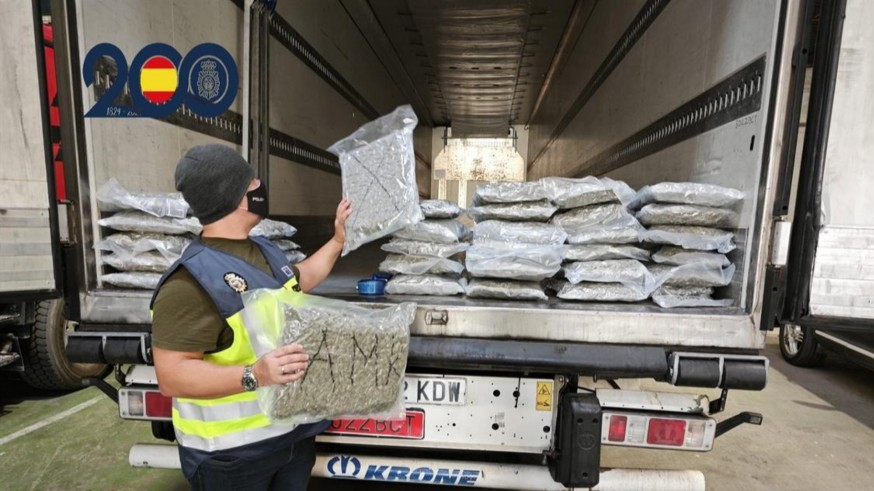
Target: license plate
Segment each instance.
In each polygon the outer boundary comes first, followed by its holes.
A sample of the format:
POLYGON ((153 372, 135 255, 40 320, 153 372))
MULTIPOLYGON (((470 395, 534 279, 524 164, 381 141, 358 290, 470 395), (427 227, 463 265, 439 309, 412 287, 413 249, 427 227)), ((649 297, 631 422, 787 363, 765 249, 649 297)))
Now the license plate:
POLYGON ((405 400, 408 405, 464 405, 466 401, 466 378, 421 377, 406 375, 405 380, 405 400))
POLYGON ((425 412, 416 410, 407 410, 404 419, 400 420, 350 419, 333 420, 325 433, 334 434, 396 438, 407 439, 424 439, 424 430, 425 412))

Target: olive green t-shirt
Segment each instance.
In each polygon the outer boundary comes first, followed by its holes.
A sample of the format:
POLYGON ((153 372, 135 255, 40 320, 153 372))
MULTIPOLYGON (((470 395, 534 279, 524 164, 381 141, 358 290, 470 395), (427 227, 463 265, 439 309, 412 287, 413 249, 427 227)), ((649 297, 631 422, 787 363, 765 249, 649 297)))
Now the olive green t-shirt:
MULTIPOLYGON (((233 331, 227 323, 220 315, 208 294, 184 267, 180 267, 165 281, 158 292, 153 308, 152 331, 152 345, 167 350, 190 352, 216 352, 227 348, 233 343, 233 331)), ((211 238, 201 238, 207 246, 232 254, 271 274, 269 266, 258 245, 248 239, 211 238)), ((292 265, 295 278, 300 278, 299 271, 292 265)))

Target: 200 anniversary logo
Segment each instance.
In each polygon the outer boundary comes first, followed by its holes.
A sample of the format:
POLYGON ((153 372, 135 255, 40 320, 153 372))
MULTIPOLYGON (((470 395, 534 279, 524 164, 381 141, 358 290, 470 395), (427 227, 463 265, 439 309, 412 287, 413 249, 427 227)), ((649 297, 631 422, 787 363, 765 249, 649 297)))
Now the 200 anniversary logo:
POLYGON ((174 113, 183 104, 195 114, 205 117, 217 117, 229 109, 237 93, 239 81, 237 68, 233 58, 227 50, 217 44, 206 43, 195 46, 184 58, 175 48, 163 43, 155 43, 145 46, 134 58, 129 67, 124 54, 117 46, 109 43, 102 43, 93 47, 86 55, 82 71, 85 84, 90 87, 97 81, 96 67, 99 62, 110 58, 115 66, 115 80, 103 93, 87 113, 85 117, 139 117, 162 118, 174 113), (117 103, 127 82, 130 95, 130 105, 117 103))

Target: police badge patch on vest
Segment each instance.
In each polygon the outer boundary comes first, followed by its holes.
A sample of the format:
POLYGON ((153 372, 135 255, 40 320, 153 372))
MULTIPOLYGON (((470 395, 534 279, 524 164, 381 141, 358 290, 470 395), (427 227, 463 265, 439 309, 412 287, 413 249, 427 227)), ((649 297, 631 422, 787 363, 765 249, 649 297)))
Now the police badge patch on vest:
POLYGON ((245 279, 239 275, 233 272, 227 272, 223 277, 226 284, 235 291, 239 293, 242 293, 248 290, 248 285, 245 279))

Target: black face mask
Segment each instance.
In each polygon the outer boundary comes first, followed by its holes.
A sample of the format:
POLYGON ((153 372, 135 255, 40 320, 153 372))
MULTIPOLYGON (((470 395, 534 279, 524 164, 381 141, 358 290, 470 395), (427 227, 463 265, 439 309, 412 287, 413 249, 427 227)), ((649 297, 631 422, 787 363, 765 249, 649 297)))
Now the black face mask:
POLYGON ((249 191, 246 195, 248 210, 253 213, 265 219, 268 215, 268 193, 265 184, 262 182, 256 189, 249 191))

